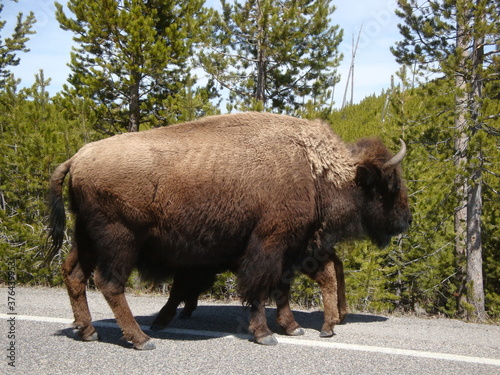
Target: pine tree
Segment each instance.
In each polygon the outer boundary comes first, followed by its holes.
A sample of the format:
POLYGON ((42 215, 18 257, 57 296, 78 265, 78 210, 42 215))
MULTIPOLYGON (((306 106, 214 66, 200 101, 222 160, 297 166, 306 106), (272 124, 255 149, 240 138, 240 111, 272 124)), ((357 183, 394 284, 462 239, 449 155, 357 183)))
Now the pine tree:
MULTIPOLYGON (((31 12, 25 19, 23 13, 19 13, 17 17, 17 21, 12 35, 4 39, 0 39, 0 89, 4 88, 7 84, 17 84, 11 76, 10 67, 19 65, 20 59, 16 54, 16 52, 29 52, 29 48, 25 47, 30 35, 34 34, 33 26, 36 21, 33 12, 31 12)), ((6 21, 0 19, 0 31, 5 27, 6 21)), ((0 3, 0 15, 4 6, 4 5, 0 3)))
MULTIPOLYGON (((77 46, 71 56, 71 74, 69 78, 70 87, 65 86, 66 96, 86 98, 99 113, 101 130, 111 133, 124 130, 137 131, 141 124, 147 123, 151 126, 186 120, 186 97, 193 94, 192 87, 196 79, 190 73, 190 60, 195 44, 204 34, 202 26, 205 18, 202 0, 105 0, 98 2, 90 0, 70 0, 67 6, 75 18, 71 18, 66 15, 61 4, 56 3, 56 16, 62 29, 74 32, 77 46)), ((206 93, 199 90, 193 93, 205 101, 199 106, 202 112, 208 101, 206 93)))
POLYGON ((293 113, 310 101, 315 108, 321 108, 327 104, 329 91, 338 80, 335 69, 343 56, 337 50, 342 37, 342 32, 338 26, 332 26, 330 18, 335 9, 328 0, 286 0, 278 2, 267 0, 248 0, 242 3, 236 1, 232 3, 222 0, 222 15, 217 13, 214 22, 215 26, 208 51, 203 54, 200 60, 203 67, 221 86, 229 90, 230 110, 234 108, 241 110, 271 110, 277 112, 293 113))
POLYGON ((457 193, 457 205, 454 228, 456 239, 455 243, 457 258, 466 258, 466 271, 462 272, 459 265, 457 272, 466 274, 462 281, 470 316, 480 320, 485 320, 485 310, 482 267, 482 203, 483 173, 486 166, 496 154, 493 147, 486 147, 485 135, 498 135, 487 122, 498 119, 498 116, 485 116, 484 111, 487 89, 494 80, 498 80, 498 63, 500 23, 498 3, 486 0, 477 0, 473 2, 463 0, 451 1, 437 1, 399 0, 397 14, 404 22, 399 28, 404 39, 396 44, 392 51, 400 63, 416 67, 421 70, 440 74, 444 76, 436 81, 443 89, 450 80, 454 81, 452 88, 455 98, 453 107, 444 109, 440 108, 441 113, 452 110, 454 114, 453 158, 456 169, 455 184, 454 188, 457 193))
MULTIPOLYGON (((453 136, 447 131, 453 123, 453 113, 449 111, 437 116, 430 116, 429 109, 435 106, 444 107, 453 107, 453 95, 445 95, 435 96, 436 82, 427 83, 424 87, 413 88, 407 70, 404 65, 398 74, 403 82, 391 90, 390 97, 391 106, 387 117, 404 135, 408 148, 404 167, 414 220, 407 237, 399 245, 390 256, 389 264, 393 266, 393 271, 388 276, 392 287, 396 288, 400 299, 397 304, 399 309, 415 312, 422 311, 432 314, 442 314, 455 317, 457 313, 455 293, 457 294, 455 262, 453 224, 450 220, 456 205, 453 197, 453 191, 449 189, 455 178, 454 170, 450 162, 453 158, 453 150, 445 144, 453 136)), ((439 89, 444 91, 443 82, 438 82, 439 89)))

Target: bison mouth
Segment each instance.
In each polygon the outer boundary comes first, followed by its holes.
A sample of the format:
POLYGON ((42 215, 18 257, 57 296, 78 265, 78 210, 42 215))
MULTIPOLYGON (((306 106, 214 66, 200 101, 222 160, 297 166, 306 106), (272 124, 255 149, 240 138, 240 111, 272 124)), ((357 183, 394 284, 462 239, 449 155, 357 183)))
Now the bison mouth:
POLYGON ((390 235, 380 235, 380 234, 377 236, 378 237, 373 239, 374 243, 380 248, 384 248, 388 246, 391 242, 392 236, 390 235))
POLYGON ((387 247, 391 242, 393 237, 395 237, 407 231, 409 226, 410 225, 401 225, 401 226, 395 229, 389 233, 381 233, 379 232, 375 234, 372 238, 373 241, 378 247, 383 248, 387 247))
POLYGON ((400 234, 400 232, 394 233, 390 233, 379 230, 381 229, 375 228, 367 228, 367 231, 368 237, 376 246, 380 248, 384 248, 388 246, 391 242, 392 238, 396 235, 400 234))

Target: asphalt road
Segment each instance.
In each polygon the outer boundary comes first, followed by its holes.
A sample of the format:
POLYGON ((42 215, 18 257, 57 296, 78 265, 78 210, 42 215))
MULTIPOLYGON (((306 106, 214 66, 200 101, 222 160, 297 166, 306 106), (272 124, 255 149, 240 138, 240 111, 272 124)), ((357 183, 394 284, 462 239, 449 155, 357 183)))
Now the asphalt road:
MULTIPOLYGON (((268 308, 269 327, 276 333, 280 345, 267 347, 253 343, 247 333, 248 311, 240 305, 203 302, 190 320, 175 319, 166 330, 158 332, 146 332, 154 338, 156 351, 137 351, 120 339, 121 335, 112 313, 99 292, 89 292, 89 303, 95 324, 102 340, 96 342, 82 342, 75 338, 71 328, 72 314, 68 298, 64 289, 34 288, 16 287, 9 297, 7 286, 0 286, 0 331, 2 354, 0 365, 0 374, 149 374, 308 374, 459 374, 463 375, 500 374, 500 326, 466 323, 461 321, 444 319, 422 319, 406 317, 387 317, 365 314, 350 314, 345 323, 336 327, 336 336, 326 339, 318 337, 322 321, 322 311, 293 310, 297 321, 305 328, 306 334, 302 337, 286 337, 275 323, 275 309, 268 308)), ((165 296, 139 296, 130 293, 127 298, 138 323, 146 329, 166 300, 165 296)))

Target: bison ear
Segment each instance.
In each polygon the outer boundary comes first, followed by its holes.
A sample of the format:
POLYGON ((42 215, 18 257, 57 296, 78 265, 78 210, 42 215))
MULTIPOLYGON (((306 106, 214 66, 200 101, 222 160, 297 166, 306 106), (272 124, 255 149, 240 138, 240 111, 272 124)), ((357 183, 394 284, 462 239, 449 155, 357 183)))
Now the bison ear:
POLYGON ((373 186, 380 177, 380 170, 374 166, 369 164, 361 164, 357 166, 356 173, 355 181, 358 186, 367 187, 373 186))

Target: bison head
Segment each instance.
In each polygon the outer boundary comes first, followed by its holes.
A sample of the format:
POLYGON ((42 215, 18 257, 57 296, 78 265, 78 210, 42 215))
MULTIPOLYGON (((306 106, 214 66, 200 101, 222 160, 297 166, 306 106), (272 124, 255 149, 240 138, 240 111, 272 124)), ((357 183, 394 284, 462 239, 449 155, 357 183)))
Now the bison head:
POLYGON ((383 247, 388 245, 392 237, 406 231, 411 223, 412 217, 409 207, 407 191, 401 175, 401 164, 406 152, 406 144, 401 139, 401 149, 394 157, 378 139, 362 139, 355 145, 355 149, 360 159, 356 172, 356 183, 361 192, 361 214, 362 224, 365 232, 378 246, 383 247))

